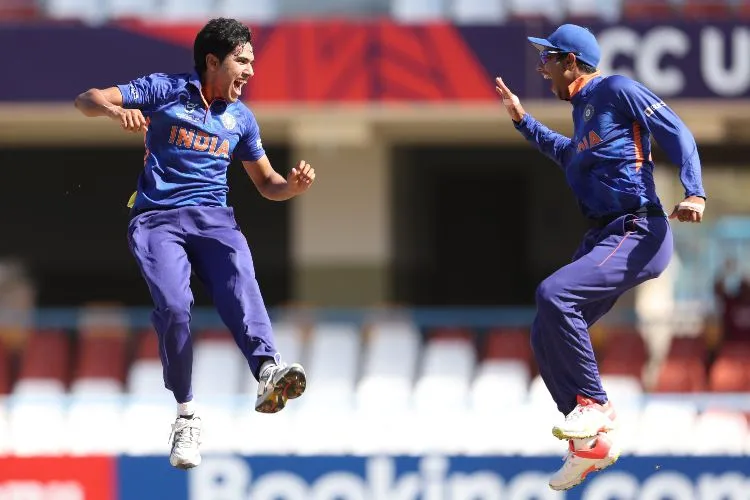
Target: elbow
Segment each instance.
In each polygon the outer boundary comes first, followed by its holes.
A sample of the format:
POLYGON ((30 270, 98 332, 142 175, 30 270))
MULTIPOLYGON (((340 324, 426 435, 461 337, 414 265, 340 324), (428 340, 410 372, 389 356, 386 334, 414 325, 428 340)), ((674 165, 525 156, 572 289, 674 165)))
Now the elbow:
POLYGON ((92 89, 82 93, 77 96, 74 101, 74 107, 85 114, 86 103, 90 101, 91 97, 92 89))
POLYGON ((96 116, 96 114, 92 112, 92 105, 95 101, 95 95, 98 90, 92 88, 80 94, 75 98, 74 103, 74 107, 86 116, 96 116))

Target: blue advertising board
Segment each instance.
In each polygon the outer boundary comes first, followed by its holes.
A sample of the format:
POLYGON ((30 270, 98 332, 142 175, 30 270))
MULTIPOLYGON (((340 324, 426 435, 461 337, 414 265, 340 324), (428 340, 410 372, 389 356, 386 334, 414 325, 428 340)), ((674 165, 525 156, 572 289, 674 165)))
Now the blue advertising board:
POLYGON ((593 474, 580 486, 564 493, 551 491, 547 484, 550 474, 562 464, 560 457, 469 457, 463 456, 387 457, 323 456, 222 456, 206 456, 199 467, 187 472, 171 469, 167 457, 119 457, 119 500, 182 498, 193 500, 541 500, 551 499, 592 500, 747 500, 750 496, 750 457, 643 457, 625 456, 614 466, 600 473, 593 474))

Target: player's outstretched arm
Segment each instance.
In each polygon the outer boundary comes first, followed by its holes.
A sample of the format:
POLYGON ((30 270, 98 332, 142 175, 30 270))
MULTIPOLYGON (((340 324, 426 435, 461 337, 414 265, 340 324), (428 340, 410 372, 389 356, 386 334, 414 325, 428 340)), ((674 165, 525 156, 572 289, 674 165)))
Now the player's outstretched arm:
POLYGON ((507 86, 501 78, 497 77, 495 81, 496 91, 503 101, 504 106, 508 114, 513 121, 516 128, 529 142, 533 144, 544 154, 564 169, 573 153, 572 141, 568 137, 551 130, 526 113, 518 98, 507 86))
POLYGON ((262 196, 268 199, 276 201, 283 201, 303 193, 311 186, 315 179, 315 171, 306 161, 300 161, 296 167, 292 169, 286 179, 274 170, 267 156, 265 155, 256 161, 243 161, 243 166, 256 187, 262 196))
POLYGON ((496 84, 496 91, 503 101, 503 104, 510 117, 514 122, 519 123, 523 118, 526 113, 517 96, 513 94, 500 77, 497 77, 495 82, 496 84))
POLYGON ((139 109, 124 109, 122 95, 120 91, 116 86, 104 89, 99 89, 93 88, 77 96, 75 100, 75 107, 83 114, 88 117, 94 117, 103 116, 108 117, 120 123, 123 129, 134 132, 146 130, 147 126, 146 120, 142 113, 139 109))

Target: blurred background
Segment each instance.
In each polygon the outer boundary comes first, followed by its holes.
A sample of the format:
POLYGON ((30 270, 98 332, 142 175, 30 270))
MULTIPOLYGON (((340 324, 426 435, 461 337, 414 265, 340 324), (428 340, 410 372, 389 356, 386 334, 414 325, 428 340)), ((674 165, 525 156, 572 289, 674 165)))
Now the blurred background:
MULTIPOLYGON (((47 499, 401 499, 450 500, 583 498, 592 499, 740 499, 750 491, 750 279, 747 258, 750 247, 750 1, 739 0, 0 0, 0 42, 4 74, 0 88, 1 235, 0 240, 0 498, 47 499), (142 167, 143 137, 124 133, 107 119, 86 119, 73 108, 74 96, 91 87, 108 87, 150 73, 191 71, 193 37, 207 20, 218 15, 239 18, 253 27, 257 74, 242 95, 258 118, 266 150, 275 168, 284 173, 303 158, 314 166, 318 177, 312 191, 285 204, 262 200, 239 165, 231 165, 229 200, 252 249, 258 277, 285 360, 304 362, 309 374, 309 393, 276 416, 253 413, 255 382, 200 284, 194 283, 195 392, 204 423, 204 464, 187 474, 168 467, 168 428, 174 417, 173 396, 163 388, 156 338, 149 323, 150 297, 126 245, 127 202, 142 167), (497 74, 522 98, 526 110, 555 130, 571 133, 570 104, 557 101, 535 69, 538 56, 525 37, 545 36, 563 21, 586 25, 597 35, 602 49, 602 72, 636 77, 664 99, 685 121, 699 144, 708 203, 703 225, 673 225, 677 250, 668 271, 629 294, 591 332, 606 387, 622 419, 623 460, 566 495, 549 492, 546 482, 567 447, 548 433, 558 415, 538 374, 527 342, 537 284, 569 260, 587 227, 559 169, 521 139, 493 94, 497 74)), ((677 169, 657 146, 654 153, 658 193, 667 211, 684 197, 677 169)))

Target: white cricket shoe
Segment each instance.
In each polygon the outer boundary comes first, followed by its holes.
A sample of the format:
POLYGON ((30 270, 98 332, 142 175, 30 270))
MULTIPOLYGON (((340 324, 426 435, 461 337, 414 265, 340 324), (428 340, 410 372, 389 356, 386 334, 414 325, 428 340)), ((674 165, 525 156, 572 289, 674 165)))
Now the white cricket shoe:
POLYGON ((303 367, 296 363, 289 365, 283 363, 266 368, 261 374, 259 382, 255 410, 261 413, 275 413, 281 411, 285 406, 288 399, 294 399, 300 397, 306 389, 306 375, 303 367))
POLYGON ((582 483, 590 473, 600 471, 614 464, 620 456, 620 449, 615 445, 610 437, 604 433, 599 433, 593 446, 587 447, 579 441, 585 441, 589 440, 569 440, 569 451, 564 460, 564 464, 551 478, 549 482, 550 488, 557 491, 568 490, 582 483))
POLYGON ((201 462, 201 456, 199 451, 201 427, 201 418, 194 415, 191 419, 178 416, 174 424, 172 424, 172 431, 170 437, 170 442, 172 446, 170 456, 170 464, 175 467, 182 469, 189 469, 198 466, 201 462))
POLYGON ((563 440, 589 438, 595 437, 601 432, 608 432, 616 428, 616 415, 612 405, 609 401, 604 405, 599 404, 591 399, 579 395, 577 398, 577 406, 565 418, 564 423, 554 426, 552 430, 553 435, 559 439, 563 440))

